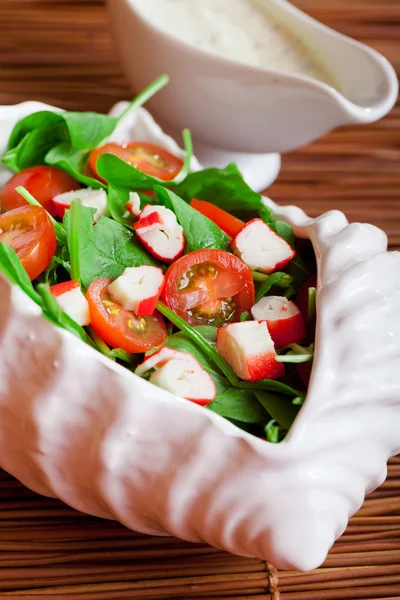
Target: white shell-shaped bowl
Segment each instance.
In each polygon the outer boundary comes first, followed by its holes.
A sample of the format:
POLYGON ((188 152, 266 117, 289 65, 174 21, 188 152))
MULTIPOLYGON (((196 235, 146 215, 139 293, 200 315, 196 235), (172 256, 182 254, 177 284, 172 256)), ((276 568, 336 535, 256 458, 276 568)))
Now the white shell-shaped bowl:
MULTIPOLYGON (((287 439, 277 446, 251 436, 210 411, 176 397, 139 378, 91 349, 67 332, 57 328, 44 319, 39 308, 17 288, 0 278, 0 466, 40 494, 57 497, 76 509, 96 516, 117 520, 133 530, 154 535, 172 535, 192 542, 204 542, 240 555, 264 558, 281 568, 308 570, 320 565, 337 537, 345 530, 349 517, 360 508, 365 495, 385 480, 387 459, 400 451, 400 253, 388 252, 386 234, 371 225, 349 224, 343 214, 335 210, 313 220, 296 207, 282 208, 267 200, 279 216, 293 224, 296 235, 311 239, 317 256, 319 281, 316 357, 308 397, 287 439)), ((44 107, 33 103, 0 109, 2 147, 13 123, 25 114, 44 107)), ((140 112, 126 135, 134 136, 136 126, 150 138, 173 149, 145 110, 140 112)))

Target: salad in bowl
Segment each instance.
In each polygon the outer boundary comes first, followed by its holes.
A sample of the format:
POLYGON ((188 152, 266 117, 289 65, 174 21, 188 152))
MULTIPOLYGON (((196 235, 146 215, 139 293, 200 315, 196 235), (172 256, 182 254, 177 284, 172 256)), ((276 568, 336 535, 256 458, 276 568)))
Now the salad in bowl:
POLYGON ((132 529, 154 535, 170 535, 274 562, 278 567, 305 570, 318 567, 366 495, 385 479, 387 458, 400 451, 399 430, 396 423, 399 408, 400 254, 388 251, 386 234, 371 225, 349 223, 343 214, 334 210, 313 220, 297 207, 281 207, 251 190, 234 164, 222 169, 202 169, 193 155, 190 132, 183 131, 184 151, 162 131, 141 105, 168 81, 162 76, 130 104, 118 105, 109 115, 67 112, 33 102, 2 109, 0 144, 8 176, 0 192, 0 466, 40 494, 57 497, 76 509, 104 518, 116 519, 132 529))
POLYGON ((15 172, 0 191, 0 232, 1 253, 0 270, 23 287, 52 321, 149 382, 222 415, 248 431, 275 443, 284 437, 305 398, 312 363, 315 322, 316 267, 312 245, 295 239, 291 225, 279 220, 261 198, 248 187, 233 163, 224 169, 191 169, 192 150, 189 130, 183 132, 186 153, 180 158, 159 145, 140 140, 118 143, 108 138, 140 103, 167 82, 163 76, 141 94, 118 118, 97 114, 39 111, 18 121, 12 131, 2 162, 15 172))

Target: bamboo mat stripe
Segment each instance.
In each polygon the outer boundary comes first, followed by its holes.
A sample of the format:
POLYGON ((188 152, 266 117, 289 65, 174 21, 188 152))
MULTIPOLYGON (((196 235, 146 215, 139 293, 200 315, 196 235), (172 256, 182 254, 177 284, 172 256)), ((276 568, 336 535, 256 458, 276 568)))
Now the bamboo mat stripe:
MULTIPOLYGON (((0 471, 0 597, 67 600, 169 599, 282 600, 400 600, 400 456, 391 460, 386 483, 371 495, 332 550, 322 568, 310 573, 280 572, 259 560, 238 558, 200 544, 193 545, 171 538, 152 538, 130 532, 118 524, 82 515, 55 500, 39 497, 0 471)), ((104 0, 0 0, 0 105, 33 99, 75 110, 96 110, 106 112, 115 102, 132 96, 122 73, 109 30, 104 0)), ((313 216, 334 208, 344 211, 351 221, 371 222, 387 231, 391 248, 400 248, 400 107, 399 103, 389 116, 378 123, 358 128, 343 128, 329 134, 317 142, 284 157, 280 178, 267 192, 282 205, 296 203, 313 216)), ((400 0, 295 0, 295 4, 320 20, 384 53, 400 73, 400 0)))
MULTIPOLYGON (((0 482, 0 528, 0 597, 34 598, 39 599, 54 596, 59 600, 73 598, 77 600, 133 598, 267 598, 273 567, 268 567, 260 560, 236 557, 200 544, 187 544, 173 538, 154 538, 130 532, 118 524, 82 515, 53 499, 42 499, 2 472, 0 482), (31 506, 43 502, 43 507, 33 512, 31 506), (8 506, 14 503, 11 519, 8 506)), ((388 478, 382 488, 391 490, 391 495, 382 499, 378 491, 371 495, 357 515, 352 518, 347 533, 337 542, 322 568, 310 573, 279 572, 280 598, 284 600, 355 598, 400 598, 400 484, 398 479, 400 456, 391 461, 388 470, 388 478), (376 526, 382 526, 383 530, 375 533, 376 526)))

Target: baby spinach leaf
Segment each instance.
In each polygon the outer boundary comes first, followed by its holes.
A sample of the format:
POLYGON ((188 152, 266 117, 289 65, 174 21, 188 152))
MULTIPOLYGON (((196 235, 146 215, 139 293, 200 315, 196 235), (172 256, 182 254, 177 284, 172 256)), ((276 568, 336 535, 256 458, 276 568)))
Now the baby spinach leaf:
POLYGON ((26 135, 37 129, 42 130, 48 128, 52 128, 63 124, 63 120, 62 113, 60 113, 49 111, 39 111, 29 115, 17 122, 13 129, 9 139, 8 146, 9 149, 14 148, 26 137, 26 135))
POLYGON ((242 211, 256 211, 260 207, 261 201, 261 195, 253 191, 246 183, 236 165, 233 163, 223 169, 213 168, 206 169, 188 175, 183 182, 176 187, 175 192, 182 198, 188 202, 193 198, 197 198, 202 200, 206 200, 229 212, 242 211))
POLYGON ((311 274, 305 262, 298 253, 288 265, 287 270, 288 274, 292 277, 292 285, 294 289, 297 293, 302 285, 306 282, 310 275, 311 274))
POLYGON ((183 166, 180 172, 174 180, 167 182, 155 177, 143 173, 130 164, 113 154, 101 154, 97 160, 96 167, 100 176, 110 184, 117 187, 128 188, 131 190, 152 190, 156 185, 172 187, 185 178, 190 168, 190 164, 193 153, 193 148, 191 135, 189 130, 185 129, 183 132, 183 136, 185 151, 185 158, 183 166))
POLYGON ((295 238, 293 232, 292 226, 286 222, 278 219, 277 217, 269 207, 263 204, 261 204, 258 210, 260 218, 274 231, 281 237, 293 248, 295 247, 295 238))
POLYGON ((44 283, 48 283, 50 285, 54 285, 58 283, 58 267, 62 266, 67 272, 70 276, 70 270, 69 255, 67 247, 58 247, 55 255, 54 255, 50 264, 44 272, 42 277, 44 283))
POLYGON ((240 429, 247 432, 251 433, 254 428, 254 424, 247 423, 241 422, 237 420, 231 418, 225 417, 227 420, 240 429))
POLYGON ((131 229, 133 229, 133 219, 131 214, 125 210, 125 205, 129 200, 129 189, 120 187, 110 184, 108 187, 108 210, 111 216, 114 220, 131 229))
POLYGON ((244 423, 261 424, 266 422, 268 415, 265 410, 255 397, 253 393, 235 388, 230 388, 222 393, 217 395, 213 402, 207 405, 208 409, 224 417, 236 420, 244 423))
POLYGON ((289 429, 297 416, 299 409, 298 407, 293 405, 287 398, 278 394, 273 394, 262 391, 256 391, 255 393, 258 400, 265 409, 271 416, 275 420, 285 429, 289 429))
POLYGON ((157 185, 154 189, 159 202, 174 212, 178 221, 183 228, 187 244, 190 251, 200 249, 215 248, 227 251, 230 238, 212 221, 188 204, 173 192, 157 185))
POLYGON ((75 150, 88 151, 94 148, 113 132, 118 122, 116 118, 106 115, 93 112, 65 112, 61 115, 68 130, 71 145, 75 150))
POLYGON ((105 190, 106 186, 98 180, 86 175, 84 172, 88 157, 88 152, 84 152, 73 148, 69 142, 63 142, 53 147, 45 156, 45 163, 51 166, 57 167, 65 171, 82 184, 95 189, 104 188, 105 190))
POLYGON ((18 286, 35 302, 41 306, 42 305, 40 297, 34 289, 27 273, 15 251, 11 247, 0 241, 0 271, 13 283, 18 286))
POLYGON ((148 190, 153 189, 154 185, 165 185, 166 183, 157 178, 148 175, 140 171, 122 159, 115 155, 111 154, 101 154, 97 160, 96 167, 100 176, 110 184, 116 187, 123 188, 148 190))
MULTIPOLYGON (((81 215, 80 220, 74 222, 74 226, 77 230, 73 237, 79 239, 79 261, 80 277, 83 287, 87 288, 94 279, 102 277, 116 278, 128 267, 140 266, 145 264, 159 266, 157 262, 148 255, 132 233, 125 227, 109 218, 101 216, 97 223, 93 226, 93 209, 81 206, 81 215)), ((69 210, 64 218, 68 228, 71 228, 69 210)))
POLYGON ((41 165, 45 164, 45 157, 47 153, 54 145, 59 143, 65 135, 65 128, 62 124, 51 127, 36 129, 26 134, 16 147, 12 148, 5 153, 2 159, 4 164, 15 172, 19 172, 21 170, 31 166, 41 165))
POLYGON ((95 209, 89 209, 83 213, 81 203, 77 201, 73 201, 65 219, 70 260, 71 272, 71 279, 78 281, 81 285, 81 272, 80 268, 81 250, 81 242, 87 238, 92 228, 95 209))
MULTIPOLYGON (((82 163, 86 163, 87 153, 96 147, 110 135, 120 121, 124 119, 127 113, 137 108, 168 83, 168 76, 162 75, 133 100, 128 107, 119 118, 93 112, 63 112, 39 111, 20 120, 15 126, 9 139, 8 150, 3 158, 3 162, 16 172, 26 167, 46 163, 52 165, 59 166, 86 185, 94 185, 83 178, 84 174, 82 163), (63 145, 54 155, 50 152, 62 143, 63 145)), ((183 170, 181 177, 185 176, 187 171, 183 170)))
POLYGON ((249 382, 241 381, 237 383, 237 387, 243 389, 259 391, 267 391, 276 392, 293 397, 299 396, 300 397, 304 397, 304 393, 303 393, 280 381, 264 379, 259 381, 253 382, 249 382))
POLYGON ((256 303, 270 291, 272 287, 277 287, 284 290, 288 288, 292 284, 292 277, 284 272, 276 272, 268 276, 268 277, 260 286, 257 293, 256 298, 256 303))
POLYGON ((195 326, 195 329, 207 340, 212 343, 216 343, 217 334, 218 328, 213 326, 203 325, 199 325, 201 326, 195 326))

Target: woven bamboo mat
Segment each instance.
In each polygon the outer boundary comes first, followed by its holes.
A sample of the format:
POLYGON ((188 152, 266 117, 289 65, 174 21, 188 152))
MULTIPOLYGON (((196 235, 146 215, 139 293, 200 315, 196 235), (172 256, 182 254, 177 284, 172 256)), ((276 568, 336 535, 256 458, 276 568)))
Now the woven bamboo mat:
MULTIPOLYGON (((238 558, 202 545, 191 545, 172 539, 154 538, 137 535, 116 524, 84 516, 54 500, 40 498, 0 471, 0 598, 11 596, 39 600, 54 596, 59 600, 106 600, 158 598, 217 598, 251 600, 266 598, 278 599, 276 572, 260 561, 238 558)), ((107 14, 102 0, 0 0, 0 105, 35 99, 72 109, 107 111, 115 101, 131 97, 116 57, 108 27, 107 14)), ((392 247, 400 247, 400 105, 380 123, 365 127, 340 129, 306 148, 284 157, 282 174, 268 192, 277 202, 298 204, 313 216, 334 207, 345 211, 350 219, 372 222, 386 230, 392 247)), ((351 521, 346 533, 335 546, 321 569, 309 574, 278 573, 281 600, 363 600, 371 599, 392 600, 400 598, 400 461, 399 457, 391 461, 387 482, 367 500, 363 508, 351 521)), ((386 55, 400 72, 400 0, 296 0, 296 4, 327 24, 372 46, 386 55)))

